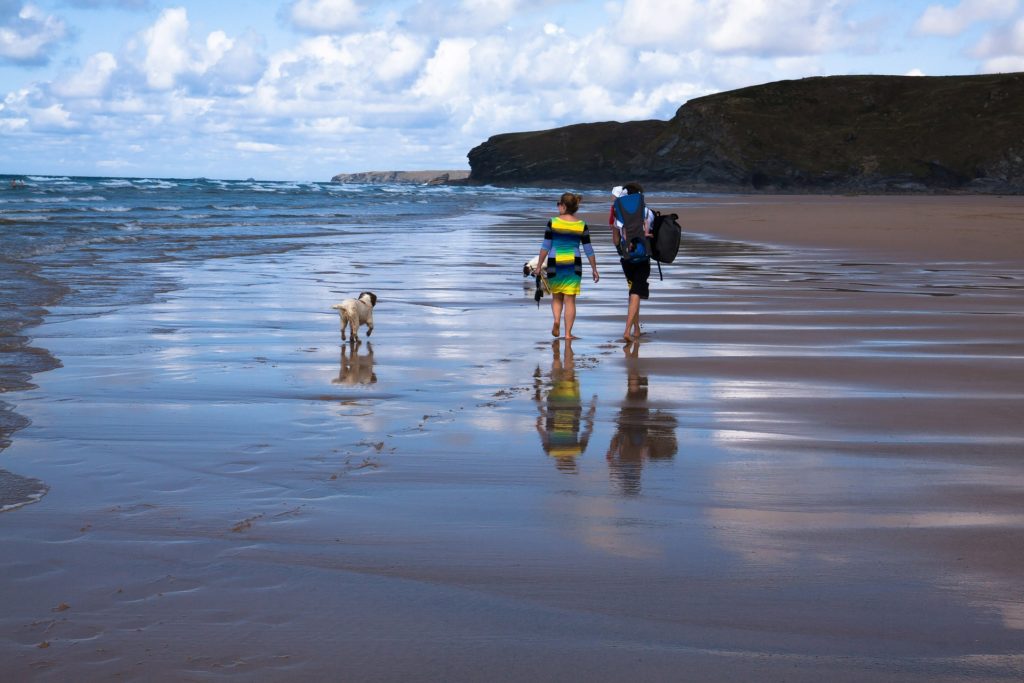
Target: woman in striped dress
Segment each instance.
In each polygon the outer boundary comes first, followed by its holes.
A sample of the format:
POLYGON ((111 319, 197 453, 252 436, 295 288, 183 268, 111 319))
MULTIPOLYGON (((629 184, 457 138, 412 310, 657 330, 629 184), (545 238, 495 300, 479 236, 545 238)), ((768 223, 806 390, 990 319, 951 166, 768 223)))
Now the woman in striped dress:
POLYGON ((575 214, 583 197, 572 193, 564 193, 557 203, 559 215, 549 220, 539 255, 539 264, 544 264, 547 258, 547 272, 549 288, 552 294, 553 336, 558 338, 564 310, 565 337, 573 340, 572 329, 576 313, 575 298, 580 292, 582 273, 581 245, 589 260, 594 283, 599 282, 599 277, 596 260, 590 239, 589 230, 585 222, 576 218, 575 214))

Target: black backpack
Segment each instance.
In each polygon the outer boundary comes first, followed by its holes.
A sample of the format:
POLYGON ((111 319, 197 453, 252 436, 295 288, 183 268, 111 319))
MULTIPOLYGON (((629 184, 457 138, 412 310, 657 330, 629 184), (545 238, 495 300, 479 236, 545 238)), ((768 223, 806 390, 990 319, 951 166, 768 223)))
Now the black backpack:
POLYGON ((681 227, 678 222, 678 213, 664 214, 656 210, 652 228, 651 249, 652 258, 658 263, 659 279, 663 280, 660 263, 672 263, 678 254, 681 241, 681 227))
POLYGON ((655 211, 655 218, 653 223, 651 244, 652 257, 657 261, 663 263, 672 263, 678 254, 681 240, 681 227, 678 222, 678 213, 665 214, 655 211))

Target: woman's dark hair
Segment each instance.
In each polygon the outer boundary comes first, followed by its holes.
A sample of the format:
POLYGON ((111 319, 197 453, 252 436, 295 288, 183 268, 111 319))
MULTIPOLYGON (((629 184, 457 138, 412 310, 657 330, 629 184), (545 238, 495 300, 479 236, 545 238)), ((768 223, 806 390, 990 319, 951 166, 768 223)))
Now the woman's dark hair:
POLYGON ((561 195, 559 202, 565 207, 567 214, 574 214, 582 201, 582 195, 576 194, 570 192, 566 192, 561 195))
POLYGON ((644 191, 641 185, 635 182, 632 182, 625 185, 624 184, 624 188, 627 192, 627 194, 642 194, 644 191))

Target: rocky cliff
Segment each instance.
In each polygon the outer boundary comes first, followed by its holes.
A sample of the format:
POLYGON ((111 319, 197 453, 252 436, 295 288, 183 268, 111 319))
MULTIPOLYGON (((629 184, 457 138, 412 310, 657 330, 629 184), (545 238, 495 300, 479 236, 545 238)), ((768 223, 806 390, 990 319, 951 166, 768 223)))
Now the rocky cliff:
POLYGON ((464 170, 428 171, 382 171, 339 174, 332 177, 332 182, 347 183, 388 184, 418 184, 437 185, 463 181, 468 178, 469 172, 464 170))
POLYGON ((684 189, 799 191, 913 191, 950 190, 1024 193, 1024 73, 994 75, 937 77, 839 76, 776 82, 707 96, 686 102, 669 121, 607 122, 575 125, 551 130, 497 135, 470 151, 471 182, 503 184, 619 184, 631 180, 684 189))

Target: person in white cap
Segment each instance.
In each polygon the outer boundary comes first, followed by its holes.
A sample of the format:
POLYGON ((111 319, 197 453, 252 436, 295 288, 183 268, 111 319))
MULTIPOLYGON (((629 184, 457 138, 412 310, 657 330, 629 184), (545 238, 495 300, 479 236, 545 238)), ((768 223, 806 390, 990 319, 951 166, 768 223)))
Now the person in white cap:
MULTIPOLYGON (((631 262, 625 258, 626 235, 624 226, 615 213, 615 202, 613 201, 609 217, 609 223, 612 229, 613 243, 622 258, 620 263, 629 288, 629 300, 625 331, 622 338, 628 342, 638 340, 641 334, 641 327, 639 315, 640 300, 649 298, 649 289, 650 263, 649 259, 639 263, 631 262)), ((611 194, 617 199, 627 194, 643 194, 643 188, 637 183, 629 183, 624 186, 614 186, 611 194)), ((644 215, 644 234, 650 238, 655 215, 652 210, 645 206, 644 215)))

